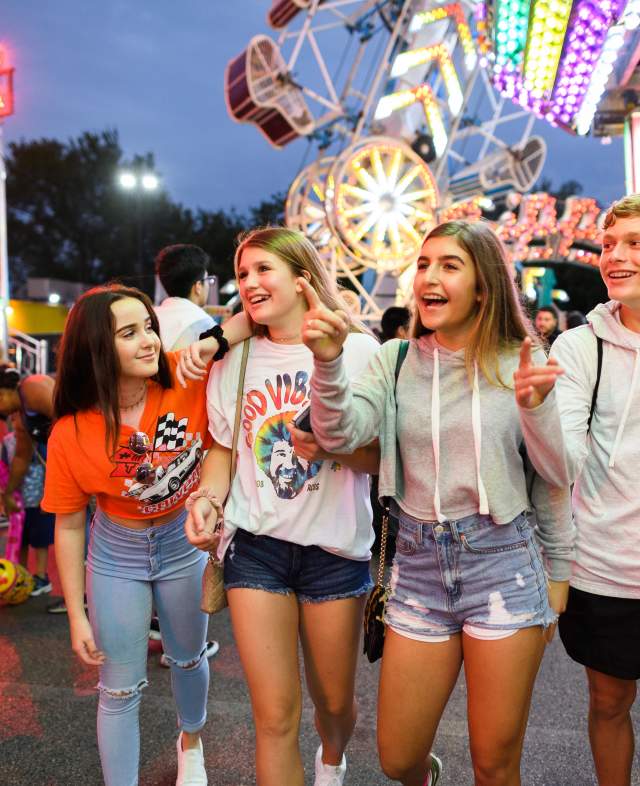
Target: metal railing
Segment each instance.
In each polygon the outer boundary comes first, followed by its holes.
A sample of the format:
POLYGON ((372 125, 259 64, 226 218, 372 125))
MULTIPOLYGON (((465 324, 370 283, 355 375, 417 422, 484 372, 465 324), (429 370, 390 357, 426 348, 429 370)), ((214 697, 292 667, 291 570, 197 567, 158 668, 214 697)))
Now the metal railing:
POLYGON ((35 373, 40 374, 46 374, 48 369, 48 342, 43 339, 36 339, 29 335, 16 330, 12 330, 9 336, 8 341, 9 356, 13 359, 22 376, 35 373))

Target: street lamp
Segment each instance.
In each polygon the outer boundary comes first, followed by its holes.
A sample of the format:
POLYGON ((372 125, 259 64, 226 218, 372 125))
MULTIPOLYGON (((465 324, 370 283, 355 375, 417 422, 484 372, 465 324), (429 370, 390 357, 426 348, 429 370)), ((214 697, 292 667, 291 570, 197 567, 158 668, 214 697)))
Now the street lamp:
POLYGON ((120 174, 119 179, 119 183, 122 188, 126 190, 130 190, 135 188, 137 184, 137 179, 135 175, 131 172, 125 171, 120 174))
POLYGON ((6 191, 5 187, 6 175, 3 146, 2 131, 2 121, 14 112, 14 102, 13 79, 14 69, 7 65, 7 53, 5 47, 0 44, 0 305, 1 309, 0 320, 0 339, 3 355, 8 351, 8 332, 6 315, 9 304, 9 274, 6 214, 6 191))
POLYGON ((145 253, 144 242, 143 211, 142 198, 143 194, 157 191, 160 186, 160 179, 155 173, 140 166, 136 166, 131 169, 121 170, 117 176, 117 182, 123 190, 135 196, 135 210, 137 237, 137 274, 141 279, 144 274, 144 257, 145 253))

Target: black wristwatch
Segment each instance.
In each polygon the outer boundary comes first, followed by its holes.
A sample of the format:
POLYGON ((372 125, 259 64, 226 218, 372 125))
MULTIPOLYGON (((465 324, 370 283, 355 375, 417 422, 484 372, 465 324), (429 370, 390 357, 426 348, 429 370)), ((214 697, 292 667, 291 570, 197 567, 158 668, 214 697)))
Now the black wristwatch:
POLYGON ((224 336, 223 329, 219 324, 215 324, 213 327, 199 335, 199 341, 211 337, 215 338, 219 345, 219 348, 213 356, 213 361, 217 361, 223 358, 225 354, 229 351, 229 342, 224 336))

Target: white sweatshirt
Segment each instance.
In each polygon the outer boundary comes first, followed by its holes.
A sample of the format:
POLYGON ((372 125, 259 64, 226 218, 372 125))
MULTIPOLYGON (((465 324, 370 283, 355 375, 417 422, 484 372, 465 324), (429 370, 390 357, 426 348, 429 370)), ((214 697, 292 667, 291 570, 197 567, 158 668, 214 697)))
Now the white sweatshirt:
POLYGON ((186 347, 198 340, 199 335, 212 327, 215 323, 214 319, 203 309, 187 298, 177 297, 169 297, 164 300, 161 305, 154 307, 159 321, 161 342, 165 351, 175 351, 186 347))
POLYGON ((555 383, 564 436, 567 467, 571 480, 575 480, 573 495, 574 512, 577 529, 576 554, 571 584, 581 590, 600 595, 640 599, 640 385, 640 334, 627 329, 619 320, 620 303, 611 301, 595 308, 588 316, 589 324, 563 333, 554 343, 551 353, 566 371, 555 383), (600 384, 590 431, 587 435, 587 424, 597 370, 597 335, 603 339, 603 360, 600 384))

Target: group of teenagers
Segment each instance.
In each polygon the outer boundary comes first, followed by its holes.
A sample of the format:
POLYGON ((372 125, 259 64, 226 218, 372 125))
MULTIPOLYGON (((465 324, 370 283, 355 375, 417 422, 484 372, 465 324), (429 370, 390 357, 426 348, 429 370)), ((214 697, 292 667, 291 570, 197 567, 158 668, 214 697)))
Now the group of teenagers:
POLYGON ((372 541, 369 475, 379 475, 378 490, 400 523, 385 612, 386 633, 380 673, 377 734, 381 769, 403 786, 436 786, 444 768, 432 748, 438 725, 463 666, 467 685, 469 742, 476 786, 517 786, 533 684, 557 622, 568 654, 586 667, 589 687, 589 735, 600 786, 629 786, 634 743, 630 714, 640 668, 640 496, 637 484, 640 425, 640 194, 617 201, 606 215, 600 269, 611 299, 592 310, 588 324, 561 334, 548 358, 525 314, 500 240, 486 222, 449 221, 428 232, 415 265, 411 338, 382 344, 348 311, 311 242, 293 230, 271 226, 243 235, 235 252, 235 271, 244 310, 177 353, 162 350, 156 312, 143 292, 119 285, 98 286, 82 296, 71 310, 59 350, 43 509, 55 514, 55 551, 70 623, 72 648, 84 663, 99 666, 98 743, 106 786, 132 786, 139 781, 139 706, 146 679, 147 640, 153 610, 159 618, 178 716, 178 786, 208 783, 201 736, 206 720, 209 668, 205 650, 208 618, 200 609, 201 577, 210 552, 221 562, 234 636, 250 694, 255 728, 255 767, 258 786, 304 786, 304 772, 298 742, 302 704, 298 644, 319 737, 314 786, 336 786, 348 782, 345 752, 357 720, 355 673, 361 649, 363 608, 372 586, 369 564, 372 541), (90 496, 96 496, 85 571, 85 512, 90 496), (294 427, 293 418, 311 401, 311 432, 294 427))

